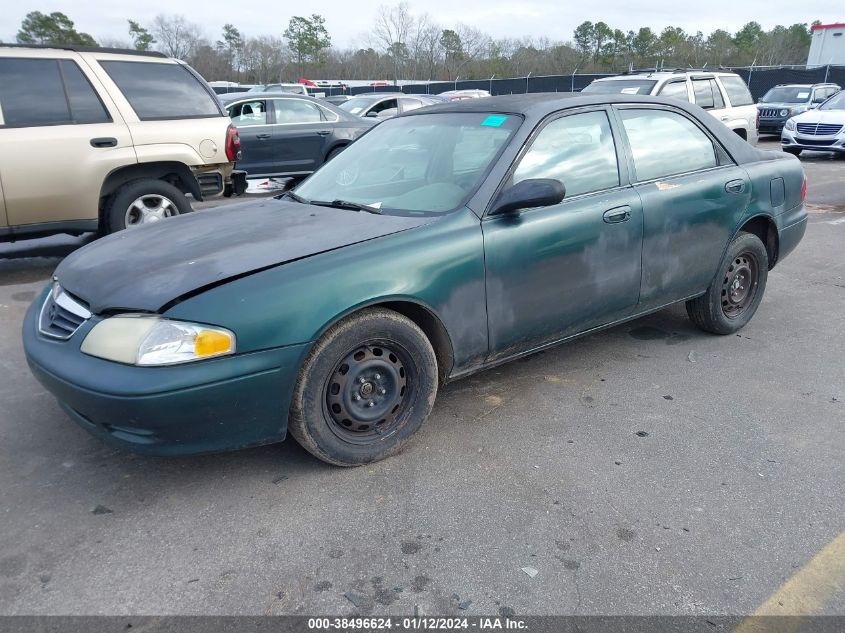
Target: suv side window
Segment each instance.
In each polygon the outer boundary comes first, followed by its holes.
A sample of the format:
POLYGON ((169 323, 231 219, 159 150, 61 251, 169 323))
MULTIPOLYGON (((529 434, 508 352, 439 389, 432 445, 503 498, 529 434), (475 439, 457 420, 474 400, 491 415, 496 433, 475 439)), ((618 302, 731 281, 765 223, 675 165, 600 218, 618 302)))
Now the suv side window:
POLYGON ((637 180, 643 181, 715 167, 718 163, 716 152, 711 139, 696 125, 684 116, 671 111, 651 109, 621 109, 619 113, 631 148, 637 180))
POLYGON ((99 64, 116 84, 128 101, 140 120, 161 120, 191 118, 204 118, 221 116, 221 111, 216 100, 199 79, 183 65, 178 63, 169 63, 99 60, 99 64))
POLYGON ((692 81, 695 99, 696 104, 705 109, 724 108, 725 104, 718 86, 714 79, 693 79, 692 81))
POLYGON ((74 123, 83 124, 104 123, 112 120, 95 90, 76 62, 66 59, 59 62, 74 123))
POLYGON ((402 98, 399 99, 403 112, 407 112, 423 107, 424 104, 419 99, 411 98, 402 98))
POLYGON ((275 115, 275 120, 277 124, 292 124, 315 123, 325 120, 320 109, 317 105, 304 100, 292 98, 288 99, 277 99, 273 100, 275 115))
POLYGON ((670 98, 675 98, 689 103, 689 99, 686 80, 677 81, 668 82, 660 89, 659 96, 670 98))
POLYGON ((72 124, 72 120, 57 60, 53 59, 37 59, 4 58, 0 60, 0 106, 2 110, 5 127, 23 127, 72 124))
POLYGON ((727 75, 719 77, 720 81, 726 92, 731 106, 753 105, 754 101, 748 88, 740 76, 727 75))
POLYGON ((615 145, 608 119, 604 110, 565 116, 552 121, 542 129, 520 161, 513 175, 513 184, 532 178, 555 178, 564 184, 567 197, 611 188, 620 185, 615 145))

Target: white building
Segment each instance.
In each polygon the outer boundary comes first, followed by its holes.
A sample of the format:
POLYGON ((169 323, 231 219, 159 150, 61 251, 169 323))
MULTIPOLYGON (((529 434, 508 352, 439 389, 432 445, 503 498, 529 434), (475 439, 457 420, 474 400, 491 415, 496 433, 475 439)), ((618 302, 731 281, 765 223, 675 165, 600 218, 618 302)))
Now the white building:
POLYGON ((815 25, 811 26, 811 44, 808 57, 807 66, 845 65, 845 23, 815 25))

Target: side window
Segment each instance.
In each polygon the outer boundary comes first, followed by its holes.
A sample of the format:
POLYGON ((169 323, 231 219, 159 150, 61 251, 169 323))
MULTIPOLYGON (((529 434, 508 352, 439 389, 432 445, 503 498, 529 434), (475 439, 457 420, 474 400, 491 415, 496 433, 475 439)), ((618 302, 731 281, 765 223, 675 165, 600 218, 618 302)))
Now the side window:
POLYGON ((71 60, 60 60, 60 65, 74 123, 87 124, 110 122, 111 118, 94 89, 77 64, 71 60))
POLYGON ((244 127, 267 124, 267 119, 266 102, 262 100, 258 100, 232 105, 227 111, 233 122, 237 127, 244 127))
POLYGON ((417 99, 409 98, 401 98, 400 101, 403 112, 411 111, 419 108, 423 106, 423 103, 417 99))
POLYGON ((725 102, 722 96, 721 91, 714 78, 709 80, 713 96, 714 106, 717 109, 725 108, 725 102))
POLYGON ((710 80, 704 79, 694 79, 692 82, 695 101, 696 104, 705 109, 710 109, 714 108, 714 102, 712 86, 710 80))
POLYGON ((700 128, 687 118, 677 113, 663 110, 639 109, 621 109, 620 114, 632 151, 637 180, 644 181, 714 167, 718 164, 714 145, 710 139, 700 128))
POLYGON ((221 115, 216 98, 211 95, 200 80, 181 64, 173 63, 112 61, 99 60, 99 64, 116 84, 128 101, 140 120, 162 120, 188 118, 212 117, 221 115))
POLYGON ((726 92, 731 106, 752 105, 754 102, 750 92, 741 77, 734 75, 728 75, 724 76, 720 76, 720 81, 726 92))
POLYGON ((395 116, 398 112, 398 106, 397 99, 389 99, 376 104, 370 111, 375 112, 382 116, 395 116))
POLYGON ((689 100, 686 81, 675 81, 664 84, 659 93, 659 96, 678 99, 689 103, 689 100))
POLYGON ((553 121, 542 129, 518 164, 513 177, 514 184, 530 178, 550 178, 559 180, 565 185, 567 197, 614 187, 619 184, 618 168, 614 141, 606 113, 601 111, 566 116, 553 121))
POLYGON ((276 121, 277 124, 294 124, 315 123, 319 122, 323 119, 320 108, 316 105, 307 101, 294 98, 273 99, 276 121))
POLYGON ((73 123, 65 93, 58 62, 54 59, 36 59, 0 58, 0 106, 2 110, 4 125, 8 127, 26 127, 68 124, 73 123))

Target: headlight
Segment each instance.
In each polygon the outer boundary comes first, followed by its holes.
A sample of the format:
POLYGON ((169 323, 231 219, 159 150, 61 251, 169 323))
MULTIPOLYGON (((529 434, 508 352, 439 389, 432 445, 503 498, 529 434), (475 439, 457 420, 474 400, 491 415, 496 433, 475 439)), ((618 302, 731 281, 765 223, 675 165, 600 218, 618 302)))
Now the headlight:
POLYGON ((162 366, 189 362, 231 354, 235 352, 236 337, 231 331, 221 328, 166 319, 160 317, 140 315, 120 315, 100 321, 87 335, 81 346, 81 351, 89 355, 126 364, 145 366, 162 366))
POLYGON ((791 112, 787 109, 782 109, 779 111, 779 115, 783 117, 788 116, 790 113, 791 112))
POLYGON ((785 124, 784 129, 791 131, 795 130, 796 125, 794 120, 789 118, 785 124))

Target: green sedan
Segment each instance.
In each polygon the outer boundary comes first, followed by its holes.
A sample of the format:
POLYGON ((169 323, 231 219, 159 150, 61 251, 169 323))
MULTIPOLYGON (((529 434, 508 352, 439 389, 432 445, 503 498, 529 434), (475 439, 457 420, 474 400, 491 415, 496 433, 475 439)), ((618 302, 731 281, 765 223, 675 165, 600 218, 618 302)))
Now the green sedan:
POLYGON ((755 149, 696 106, 674 100, 626 95, 532 94, 455 102, 420 109, 378 125, 290 192, 279 197, 190 214, 106 237, 67 256, 24 320, 23 338, 30 369, 77 423, 106 442, 148 454, 174 455, 225 450, 282 441, 289 431, 310 453, 329 463, 353 467, 398 453, 432 411, 438 387, 446 382, 683 301, 696 326, 715 334, 732 334, 749 322, 763 298, 768 272, 797 246, 806 228, 804 173, 795 157, 755 149))

